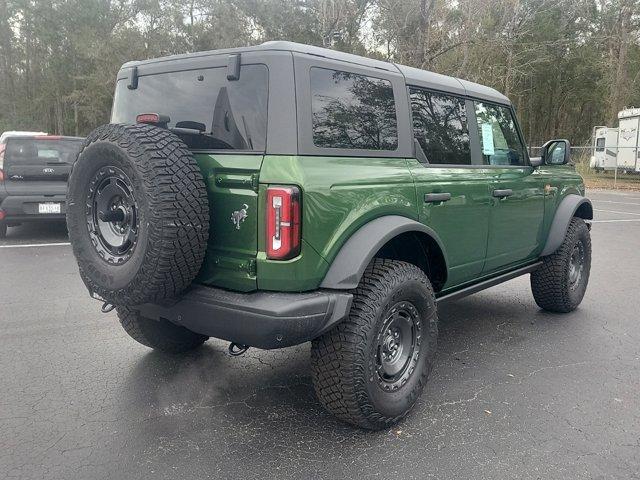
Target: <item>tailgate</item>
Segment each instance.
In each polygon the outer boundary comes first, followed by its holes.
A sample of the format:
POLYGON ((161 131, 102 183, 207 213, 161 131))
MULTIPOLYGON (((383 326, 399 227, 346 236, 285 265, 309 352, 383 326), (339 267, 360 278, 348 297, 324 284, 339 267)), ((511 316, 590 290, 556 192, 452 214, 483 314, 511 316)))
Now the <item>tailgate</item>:
POLYGON ((258 178, 263 158, 262 154, 234 154, 202 153, 194 152, 196 158, 206 182, 210 205, 210 233, 207 252, 201 271, 196 281, 203 284, 241 291, 249 291, 257 289, 256 274, 256 259, 258 244, 258 178))

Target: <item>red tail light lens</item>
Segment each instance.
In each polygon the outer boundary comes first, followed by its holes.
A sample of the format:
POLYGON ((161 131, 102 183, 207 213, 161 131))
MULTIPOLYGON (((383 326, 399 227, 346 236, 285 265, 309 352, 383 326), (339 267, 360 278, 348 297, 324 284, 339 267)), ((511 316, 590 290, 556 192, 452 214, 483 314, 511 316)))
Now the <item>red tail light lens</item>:
POLYGON ((300 224, 301 217, 300 204, 300 192, 297 187, 289 186, 279 186, 267 188, 266 221, 266 251, 268 259, 283 260, 293 258, 299 254, 300 250, 301 231, 300 224))

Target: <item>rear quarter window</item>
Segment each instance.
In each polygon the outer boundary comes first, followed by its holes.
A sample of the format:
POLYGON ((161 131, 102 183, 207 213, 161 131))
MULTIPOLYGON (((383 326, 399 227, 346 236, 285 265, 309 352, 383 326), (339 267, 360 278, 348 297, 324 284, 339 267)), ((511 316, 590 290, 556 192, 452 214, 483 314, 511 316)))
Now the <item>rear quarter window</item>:
POLYGON ((310 72, 312 111, 312 124, 313 142, 316 147, 325 148, 376 150, 396 150, 398 145, 398 132, 395 101, 391 82, 383 79, 348 72, 316 67, 311 67, 310 72))

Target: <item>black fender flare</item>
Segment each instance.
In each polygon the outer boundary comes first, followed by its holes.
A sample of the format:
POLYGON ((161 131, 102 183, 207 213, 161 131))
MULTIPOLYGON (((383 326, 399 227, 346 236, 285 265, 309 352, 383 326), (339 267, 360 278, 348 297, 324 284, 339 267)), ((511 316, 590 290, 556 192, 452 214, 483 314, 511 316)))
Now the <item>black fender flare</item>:
POLYGON ((356 288, 367 266, 378 251, 389 241, 400 234, 413 231, 427 234, 437 243, 444 257, 445 268, 447 264, 446 251, 442 242, 434 230, 416 221, 406 217, 395 215, 389 215, 374 219, 357 230, 344 244, 336 256, 322 282, 320 287, 330 289, 351 289, 356 288))
POLYGON ((562 200, 555 213, 544 248, 539 256, 546 256, 555 252, 561 245, 565 237, 570 222, 580 208, 579 217, 590 220, 593 219, 593 208, 590 200, 582 196, 575 194, 569 194, 562 200))

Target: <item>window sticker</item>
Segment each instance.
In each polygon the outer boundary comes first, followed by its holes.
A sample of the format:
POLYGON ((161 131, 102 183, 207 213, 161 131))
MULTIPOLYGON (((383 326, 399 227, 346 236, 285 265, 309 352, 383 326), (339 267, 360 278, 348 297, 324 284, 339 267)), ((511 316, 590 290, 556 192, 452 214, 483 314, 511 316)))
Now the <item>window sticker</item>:
POLYGON ((494 146, 493 129, 491 123, 482 123, 481 128, 483 149, 482 147, 482 153, 485 155, 490 156, 495 154, 494 146))

